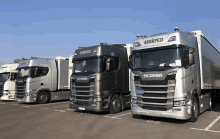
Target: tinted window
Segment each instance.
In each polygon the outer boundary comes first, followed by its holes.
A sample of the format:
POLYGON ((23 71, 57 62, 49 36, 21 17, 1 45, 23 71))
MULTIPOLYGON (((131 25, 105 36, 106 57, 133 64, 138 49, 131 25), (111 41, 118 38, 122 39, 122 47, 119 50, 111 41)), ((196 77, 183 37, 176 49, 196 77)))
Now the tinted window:
POLYGON ((183 48, 183 62, 185 66, 189 64, 189 49, 187 48, 183 48))
POLYGON ((114 57, 103 57, 103 63, 102 67, 103 69, 101 70, 106 71, 106 69, 107 59, 111 60, 109 61, 110 63, 110 70, 108 71, 111 71, 118 70, 119 66, 119 58, 117 57, 112 58, 114 57))
POLYGON ((12 81, 16 79, 17 75, 17 73, 11 73, 11 79, 12 81))
POLYGON ((49 71, 48 67, 33 67, 32 70, 32 77, 37 77, 46 76, 47 75, 49 71))
POLYGON ((119 58, 117 56, 115 59, 115 70, 118 70, 119 66, 119 58))

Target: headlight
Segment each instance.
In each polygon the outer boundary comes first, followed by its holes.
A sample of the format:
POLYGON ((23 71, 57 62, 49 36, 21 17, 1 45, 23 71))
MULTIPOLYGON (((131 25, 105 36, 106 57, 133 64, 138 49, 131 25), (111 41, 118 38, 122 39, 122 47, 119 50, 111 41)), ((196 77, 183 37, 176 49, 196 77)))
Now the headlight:
POLYGON ((31 96, 31 91, 28 91, 26 94, 26 96, 31 96))
POLYGON ((94 97, 93 102, 98 102, 102 101, 102 98, 95 98, 94 97))
POLYGON ((174 101, 173 105, 176 106, 185 106, 186 104, 186 100, 181 100, 183 101, 174 101))
POLYGON ((77 90, 75 89, 71 89, 72 96, 73 94, 74 96, 77 92, 77 90))
POLYGON ((92 78, 90 79, 97 77, 94 75, 90 77, 92 78))
POLYGON ((132 75, 136 76, 140 76, 138 74, 135 73, 132 75))
POLYGON ((131 98, 131 103, 137 104, 137 99, 133 98, 131 98))
POLYGON ((168 75, 175 75, 177 73, 175 72, 172 72, 168 73, 168 75))

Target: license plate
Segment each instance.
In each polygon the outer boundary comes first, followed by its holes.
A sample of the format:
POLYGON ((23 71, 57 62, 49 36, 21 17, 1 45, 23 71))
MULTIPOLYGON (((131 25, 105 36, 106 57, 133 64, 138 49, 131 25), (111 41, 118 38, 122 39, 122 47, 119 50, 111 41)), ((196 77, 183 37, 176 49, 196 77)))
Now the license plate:
POLYGON ((83 107, 78 107, 78 110, 85 110, 85 108, 83 107))
POLYGON ((144 90, 136 90, 136 93, 139 94, 144 94, 144 90))

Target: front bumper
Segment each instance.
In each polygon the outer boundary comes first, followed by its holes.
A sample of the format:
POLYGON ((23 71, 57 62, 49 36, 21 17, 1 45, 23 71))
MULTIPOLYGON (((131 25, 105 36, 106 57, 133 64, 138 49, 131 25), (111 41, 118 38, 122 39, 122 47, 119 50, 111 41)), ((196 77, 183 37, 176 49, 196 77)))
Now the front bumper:
POLYGON ((79 108, 82 108, 86 111, 91 111, 100 112, 109 111, 109 108, 103 108, 103 102, 96 102, 96 105, 94 106, 91 105, 95 103, 90 104, 92 103, 89 103, 89 105, 77 105, 72 101, 70 101, 70 107, 71 109, 75 109, 80 110, 79 108))
POLYGON ((24 102, 28 103, 32 102, 36 102, 36 97, 26 96, 23 98, 16 98, 15 96, 15 101, 24 102))
POLYGON ((15 93, 14 92, 10 92, 10 95, 9 92, 3 92, 3 97, 2 95, 1 100, 15 100, 15 93), (7 95, 6 96, 6 94, 7 94, 7 95))
POLYGON ((161 117, 169 118, 180 119, 185 120, 191 118, 191 107, 189 106, 176 107, 167 111, 163 111, 149 110, 143 109, 136 104, 131 104, 131 109, 133 114, 142 115, 150 116, 161 117), (173 109, 180 109, 177 111, 173 111, 173 109))

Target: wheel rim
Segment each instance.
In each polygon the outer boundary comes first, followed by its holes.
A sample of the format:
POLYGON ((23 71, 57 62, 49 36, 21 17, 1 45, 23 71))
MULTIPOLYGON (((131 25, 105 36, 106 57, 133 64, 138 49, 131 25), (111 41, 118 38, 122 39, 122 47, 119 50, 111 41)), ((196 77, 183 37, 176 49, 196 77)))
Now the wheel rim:
POLYGON ((212 108, 212 102, 210 97, 210 108, 212 108))
POLYGON ((47 95, 46 94, 42 94, 40 97, 40 98, 42 102, 46 102, 47 100, 47 95))
POLYGON ((194 113, 194 117, 197 117, 198 115, 198 106, 196 102, 194 102, 194 107, 193 105, 194 113))
POLYGON ((116 98, 113 102, 113 107, 116 111, 117 110, 120 108, 120 101, 117 99, 116 98))

